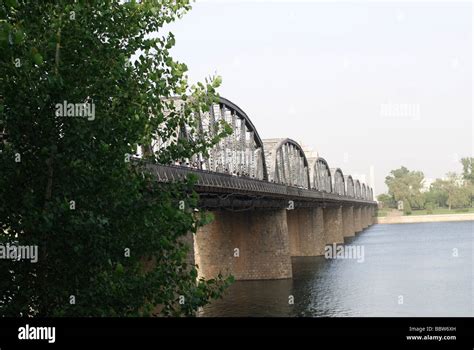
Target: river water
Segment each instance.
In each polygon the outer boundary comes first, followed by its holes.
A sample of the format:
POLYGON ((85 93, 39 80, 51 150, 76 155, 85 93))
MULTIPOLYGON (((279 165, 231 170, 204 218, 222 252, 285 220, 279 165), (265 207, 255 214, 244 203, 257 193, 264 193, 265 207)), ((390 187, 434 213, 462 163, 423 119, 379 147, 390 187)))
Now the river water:
POLYGON ((439 223, 397 224, 383 224, 375 225, 346 240, 346 245, 358 246, 359 253, 363 247, 363 259, 326 259, 322 257, 303 257, 293 258, 293 279, 265 281, 237 281, 227 291, 223 299, 214 302, 203 309, 199 316, 298 316, 315 317, 328 316, 335 317, 348 316, 365 317, 376 316, 399 317, 437 317, 474 316, 473 248, 474 244, 473 222, 443 222, 439 223))

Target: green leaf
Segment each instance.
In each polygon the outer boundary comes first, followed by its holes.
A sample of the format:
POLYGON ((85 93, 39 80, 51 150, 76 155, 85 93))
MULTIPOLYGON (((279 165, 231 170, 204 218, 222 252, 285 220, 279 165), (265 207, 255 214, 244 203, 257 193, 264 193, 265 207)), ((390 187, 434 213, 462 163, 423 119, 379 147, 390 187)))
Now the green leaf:
POLYGON ((18 7, 18 3, 17 0, 4 0, 5 4, 7 7, 11 7, 15 8, 18 7))
POLYGON ((16 30, 14 34, 14 42, 15 44, 19 44, 23 42, 25 37, 25 34, 20 30, 16 30))
POLYGON ((31 310, 31 316, 148 316, 162 304, 161 314, 189 315, 221 294, 227 283, 222 277, 215 278, 211 283, 203 279, 196 283, 198 272, 186 263, 188 249, 181 239, 212 218, 190 210, 180 210, 177 201, 182 200, 192 209, 198 205, 198 196, 194 192, 195 180, 191 178, 165 185, 156 183, 155 177, 133 162, 124 162, 123 154, 135 154, 137 144, 149 144, 158 137, 163 141, 157 154, 149 155, 153 160, 169 163, 201 153, 208 154, 213 142, 221 140, 223 125, 218 124, 209 135, 197 135, 199 108, 208 109, 216 89, 208 82, 191 88, 185 76, 186 65, 175 61, 165 46, 176 43, 173 34, 157 39, 154 34, 163 32, 164 23, 172 22, 189 8, 188 1, 141 1, 137 4, 103 0, 71 2, 0 0, 0 60, 7 64, 0 64, 0 105, 9 118, 0 117, 8 129, 8 142, 1 145, 3 153, 21 153, 21 163, 12 162, 13 157, 0 157, 5 160, 0 167, 0 225, 11 230, 7 235, 0 228, 0 243, 18 235, 28 244, 40 246, 40 264, 13 264, 5 269, 0 268, 0 291, 23 291, 21 296, 5 299, 0 308, 0 316, 20 316, 20 310, 31 310), (76 106, 93 97, 96 117, 93 122, 79 116, 55 117, 56 106, 66 102, 76 106), (176 109, 174 101, 164 101, 170 97, 180 95, 187 101, 184 112, 176 109), (63 302, 66 290, 80 296, 78 305, 73 306, 63 302), (124 62, 136 52, 144 55, 126 68, 124 62), (175 305, 175 295, 185 295, 187 303, 181 308, 175 305), (185 126, 190 140, 173 140, 185 126), (58 52, 60 71, 56 74, 53 62, 58 52), (76 20, 70 20, 69 12, 75 10, 76 20), (16 57, 21 60, 21 68, 14 66, 16 57), (77 203, 74 210, 70 205, 71 199, 77 203), (39 288, 30 293, 32 283, 39 288), (62 43, 57 53, 56 42, 62 43), (94 22, 93 28, 83 26, 94 22), (13 279, 9 275, 22 277, 13 279))
POLYGON ((116 272, 118 273, 122 273, 124 272, 124 268, 122 264, 120 263, 119 262, 116 266, 116 272))
POLYGON ((37 53, 33 55, 33 62, 34 60, 35 64, 40 65, 43 63, 43 58, 41 54, 37 53))

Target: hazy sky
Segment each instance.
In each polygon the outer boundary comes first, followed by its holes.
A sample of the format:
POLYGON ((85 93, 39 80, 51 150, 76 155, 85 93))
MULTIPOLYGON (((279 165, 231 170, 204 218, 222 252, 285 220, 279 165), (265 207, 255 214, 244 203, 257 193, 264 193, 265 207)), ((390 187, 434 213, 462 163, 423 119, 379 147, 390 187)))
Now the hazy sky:
POLYGON ((472 99, 472 6, 469 2, 457 3, 452 1, 428 3, 322 2, 288 2, 226 1, 196 2, 190 12, 170 27, 178 40, 172 53, 178 60, 187 64, 191 81, 196 82, 216 73, 224 78, 219 93, 241 107, 250 117, 262 138, 288 137, 312 147, 334 167, 340 167, 345 174, 370 174, 370 166, 375 171, 375 194, 386 191, 384 180, 389 171, 403 165, 412 170, 422 170, 427 178, 443 177, 447 171, 460 171, 459 158, 473 154, 472 99))

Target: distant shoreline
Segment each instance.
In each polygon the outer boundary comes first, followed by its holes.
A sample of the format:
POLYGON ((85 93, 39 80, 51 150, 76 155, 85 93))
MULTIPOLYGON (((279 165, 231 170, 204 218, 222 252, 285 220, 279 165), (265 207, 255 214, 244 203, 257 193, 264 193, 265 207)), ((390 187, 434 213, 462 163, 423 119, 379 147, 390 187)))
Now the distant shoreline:
POLYGON ((474 213, 468 213, 464 214, 443 214, 431 215, 399 216, 395 216, 375 217, 375 223, 382 224, 389 224, 412 223, 435 222, 463 221, 474 221, 474 213))

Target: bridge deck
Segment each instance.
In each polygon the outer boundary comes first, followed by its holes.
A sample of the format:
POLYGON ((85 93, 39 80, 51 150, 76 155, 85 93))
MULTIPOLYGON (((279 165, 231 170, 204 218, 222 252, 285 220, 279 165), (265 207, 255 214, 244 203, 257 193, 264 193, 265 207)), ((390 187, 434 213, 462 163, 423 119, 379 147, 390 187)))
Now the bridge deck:
POLYGON ((200 195, 200 206, 207 208, 228 207, 249 208, 285 208, 289 206, 289 201, 293 201, 295 207, 331 206, 336 205, 376 205, 377 202, 309 189, 294 187, 246 177, 242 177, 179 166, 154 164, 146 163, 145 168, 152 173, 159 182, 172 182, 185 179, 188 174, 193 174, 197 176, 196 190, 200 195))

